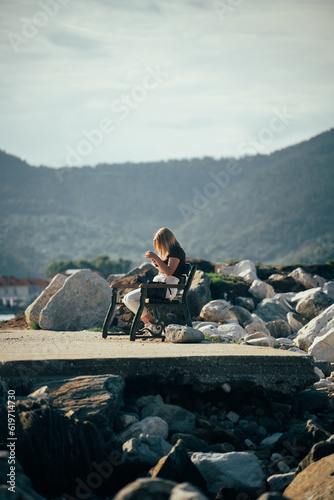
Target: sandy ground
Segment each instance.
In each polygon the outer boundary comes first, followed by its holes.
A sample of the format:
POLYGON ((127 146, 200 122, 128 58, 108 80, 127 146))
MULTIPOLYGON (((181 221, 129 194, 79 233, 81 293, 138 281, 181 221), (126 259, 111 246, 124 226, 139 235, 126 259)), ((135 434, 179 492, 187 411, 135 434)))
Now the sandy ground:
POLYGON ((129 336, 120 336, 112 335, 103 340, 101 333, 88 331, 70 332, 60 332, 41 330, 21 329, 0 329, 0 361, 62 359, 90 359, 94 358, 145 357, 167 357, 200 356, 276 356, 298 357, 301 355, 288 351, 264 347, 246 346, 245 345, 216 343, 208 341, 197 344, 178 344, 163 342, 159 339, 150 338, 144 339, 138 339, 134 342, 130 342, 129 336))

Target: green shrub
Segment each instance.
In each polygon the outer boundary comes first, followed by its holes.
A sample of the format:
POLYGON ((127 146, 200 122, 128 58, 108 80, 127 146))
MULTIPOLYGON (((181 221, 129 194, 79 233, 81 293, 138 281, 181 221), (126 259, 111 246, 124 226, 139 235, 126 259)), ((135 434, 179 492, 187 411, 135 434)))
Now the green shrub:
POLYGON ((213 300, 214 299, 223 299, 225 292, 229 297, 234 296, 249 296, 248 290, 250 285, 245 282, 242 278, 235 276, 223 274, 212 273, 208 273, 208 275, 211 279, 211 283, 210 287, 213 300))

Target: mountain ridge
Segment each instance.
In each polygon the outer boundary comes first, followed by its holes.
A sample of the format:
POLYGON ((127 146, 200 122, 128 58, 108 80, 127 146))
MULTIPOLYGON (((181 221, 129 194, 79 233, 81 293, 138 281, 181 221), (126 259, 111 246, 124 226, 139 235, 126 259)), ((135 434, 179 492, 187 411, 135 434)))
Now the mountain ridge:
POLYGON ((142 163, 110 164, 103 163, 93 166, 51 168, 43 165, 36 167, 0 150, 0 210, 2 214, 0 228, 0 273, 25 277, 42 276, 47 265, 56 260, 92 258, 105 253, 112 258, 129 258, 136 264, 144 261, 144 251, 152 248, 152 238, 157 229, 164 226, 171 227, 185 248, 189 257, 199 257, 214 261, 245 258, 274 264, 295 263, 291 261, 320 262, 334 258, 333 196, 334 188, 334 128, 315 137, 269 154, 248 157, 215 159, 210 157, 142 163), (189 218, 185 216, 184 206, 188 206, 189 218))

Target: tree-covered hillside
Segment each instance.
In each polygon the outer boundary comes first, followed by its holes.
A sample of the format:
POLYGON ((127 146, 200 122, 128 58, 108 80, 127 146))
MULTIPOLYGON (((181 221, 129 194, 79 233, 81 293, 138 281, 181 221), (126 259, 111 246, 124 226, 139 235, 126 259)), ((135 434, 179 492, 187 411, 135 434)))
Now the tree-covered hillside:
POLYGON ((239 160, 205 158, 154 163, 101 165, 93 167, 55 169, 44 167, 33 167, 13 156, 0 151, 0 274, 12 274, 18 276, 43 276, 46 266, 57 260, 90 259, 98 255, 107 255, 112 259, 129 259, 135 264, 143 262, 145 250, 152 249, 152 238, 157 229, 166 225, 174 231, 190 257, 202 257, 216 262, 231 258, 236 259, 249 258, 256 261, 272 263, 319 262, 334 258, 334 129, 301 144, 267 155, 260 155, 239 160))

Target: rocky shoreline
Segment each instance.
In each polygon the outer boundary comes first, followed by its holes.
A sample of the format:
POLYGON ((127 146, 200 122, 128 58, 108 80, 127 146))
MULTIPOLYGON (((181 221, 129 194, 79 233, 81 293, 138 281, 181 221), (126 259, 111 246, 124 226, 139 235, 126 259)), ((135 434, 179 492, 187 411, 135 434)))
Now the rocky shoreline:
MULTIPOLYGON (((275 268, 255 267, 250 260, 221 266, 202 261, 196 262, 197 270, 189 296, 194 327, 184 326, 182 317, 174 316, 165 331, 165 342, 226 344, 269 347, 273 352, 292 351, 315 362, 314 384, 299 392, 288 383, 276 391, 274 387, 243 383, 206 386, 206 391, 187 377, 175 384, 175 376, 125 379, 118 374, 86 375, 65 378, 40 376, 35 378, 2 377, 0 387, 0 492, 4 498, 49 499, 134 500, 138 499, 205 500, 308 500, 334 499, 334 296, 333 265, 317 268, 318 274, 311 268, 275 268), (7 391, 16 393, 17 471, 15 496, 7 491, 6 476, 8 453, 5 434, 8 409, 7 391)), ((110 285, 89 271, 82 271, 67 280, 57 277, 26 312, 27 323, 57 331, 72 331, 100 325, 110 301, 110 285), (91 298, 89 303, 82 301, 85 295, 91 298)), ((152 279, 155 270, 146 265, 140 267, 121 279, 123 284, 135 285, 152 279)), ((131 318, 125 308, 119 307, 110 330, 125 330, 131 318)))
MULTIPOLYGON (((271 498, 307 499, 310 489, 315 492, 313 498, 332 498, 333 486, 332 472, 334 453, 334 399, 327 389, 311 387, 299 393, 280 397, 247 390, 229 393, 228 388, 200 393, 189 386, 159 385, 154 381, 143 386, 133 381, 127 384, 122 377, 115 375, 73 377, 61 380, 52 378, 41 380, 3 380, 1 386, 1 449, 5 451, 6 407, 6 395, 9 389, 16 392, 17 437, 16 450, 17 461, 20 465, 16 480, 16 494, 7 498, 30 498, 116 500, 170 498, 202 500, 209 499, 270 499, 272 491, 280 495, 271 498), (307 473, 316 470, 316 482, 307 473), (328 496, 323 494, 330 487, 328 496)), ((0 493, 6 494, 7 487, 4 481, 8 452, 0 451, 0 493)))

